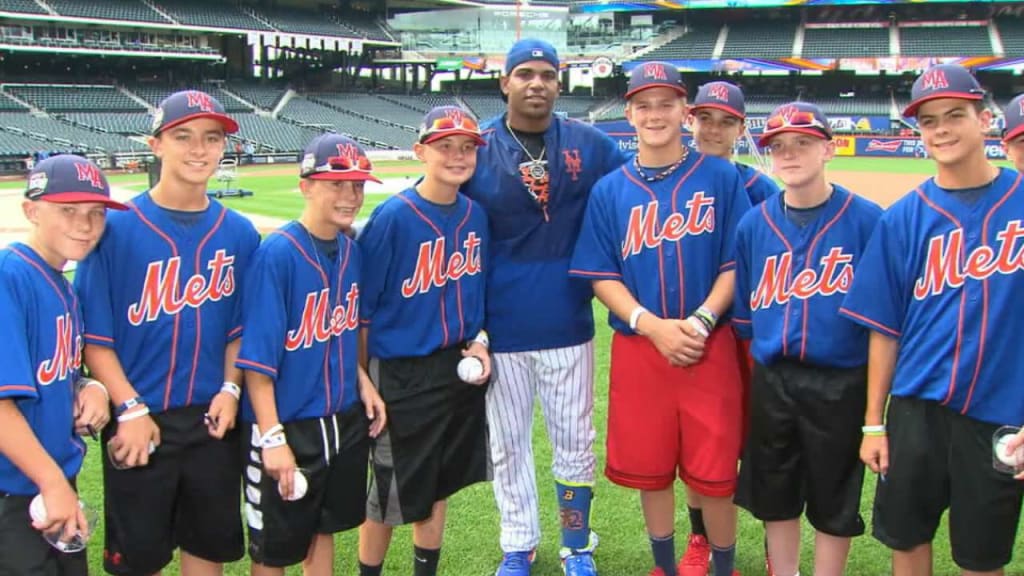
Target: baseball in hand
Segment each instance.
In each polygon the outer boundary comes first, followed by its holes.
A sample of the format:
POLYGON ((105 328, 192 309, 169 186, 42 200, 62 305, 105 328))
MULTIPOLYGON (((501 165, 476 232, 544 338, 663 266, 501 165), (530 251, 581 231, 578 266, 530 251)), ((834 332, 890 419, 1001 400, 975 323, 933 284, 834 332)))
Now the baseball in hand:
POLYGON ((995 446, 995 453, 1000 462, 1012 468, 1018 469, 1024 467, 1024 445, 1020 446, 1012 453, 1007 456, 1007 445, 1014 436, 1013 434, 1008 434, 999 438, 995 446))
POLYGON ((38 494, 30 501, 29 512, 30 517, 33 521, 41 523, 46 521, 47 516, 47 512, 42 494, 38 494))
POLYGON ((457 366, 457 373, 460 379, 468 383, 476 383, 484 373, 484 367, 482 362, 477 357, 469 356, 462 359, 457 366))
POLYGON ((293 474, 293 494, 289 497, 283 493, 279 483, 279 492, 284 499, 288 501, 296 501, 302 499, 306 494, 308 490, 308 482, 304 474, 300 470, 295 470, 293 474))

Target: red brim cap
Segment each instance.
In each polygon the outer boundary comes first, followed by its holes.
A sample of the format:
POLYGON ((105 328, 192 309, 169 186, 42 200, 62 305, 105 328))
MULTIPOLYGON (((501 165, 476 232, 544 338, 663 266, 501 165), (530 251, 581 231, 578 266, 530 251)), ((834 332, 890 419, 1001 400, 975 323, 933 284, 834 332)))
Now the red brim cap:
POLYGON ((486 146, 486 141, 477 133, 464 130, 454 129, 452 130, 448 130, 436 132, 428 135, 420 142, 423 144, 428 144, 450 136, 463 135, 471 138, 480 146, 486 146))
POLYGON ((1008 131, 1002 138, 1002 142, 1007 143, 1013 140, 1024 133, 1024 124, 1022 124, 1008 131))
POLYGON ((922 104, 932 100, 948 98, 953 99, 961 99, 975 101, 981 101, 985 95, 976 93, 956 92, 942 92, 928 95, 913 101, 904 109, 902 113, 903 117, 908 118, 915 117, 918 109, 922 104))
POLYGON ((627 92, 624 97, 627 101, 629 99, 634 95, 648 89, 662 87, 673 89, 675 91, 682 97, 687 96, 687 90, 683 87, 676 84, 664 83, 651 83, 649 84, 645 84, 627 92))
POLYGON ((372 181, 378 183, 382 183, 382 181, 368 172, 348 171, 344 172, 317 172, 303 177, 314 180, 341 181, 372 181))
POLYGON ((794 127, 790 126, 781 128, 773 131, 764 131, 758 140, 758 147, 765 147, 771 139, 776 136, 783 133, 799 133, 814 136, 823 140, 830 140, 832 136, 825 134, 822 130, 812 127, 794 127))
POLYGON ((40 200, 62 204, 85 203, 92 202, 104 204, 108 208, 116 210, 127 210, 128 206, 114 200, 108 196, 91 192, 62 192, 42 195, 37 199, 40 200))
POLYGON ((238 132, 239 126, 237 122, 229 116, 214 112, 202 112, 181 117, 162 124, 154 133, 154 136, 174 127, 193 120, 205 118, 214 120, 221 124, 226 134, 232 134, 238 132))
POLYGON ((701 109, 711 108, 720 110, 732 115, 742 120, 745 120, 745 116, 735 109, 727 105, 711 103, 705 103, 691 106, 690 111, 691 113, 701 109))

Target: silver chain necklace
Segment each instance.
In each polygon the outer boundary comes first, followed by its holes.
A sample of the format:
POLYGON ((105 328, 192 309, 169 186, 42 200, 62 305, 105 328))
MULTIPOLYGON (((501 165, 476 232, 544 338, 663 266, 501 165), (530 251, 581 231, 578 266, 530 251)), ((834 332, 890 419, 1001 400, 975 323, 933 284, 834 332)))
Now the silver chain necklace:
POLYGON ((546 152, 546 143, 543 147, 538 157, 534 157, 526 146, 519 139, 510 125, 508 118, 506 116, 506 127, 511 136, 520 147, 530 160, 529 165, 529 173, 531 177, 538 180, 544 177, 546 173, 546 169, 544 165, 544 161, 546 152))
MULTIPOLYGON (((318 268, 322 271, 323 277, 327 277, 327 271, 325 270, 319 257, 319 245, 313 238, 308 228, 300 222, 300 226, 303 228, 312 247, 318 268)), ((336 237, 335 242, 337 243, 339 254, 341 249, 340 242, 336 237)), ((328 284, 325 288, 329 287, 329 278, 328 280, 328 284)))

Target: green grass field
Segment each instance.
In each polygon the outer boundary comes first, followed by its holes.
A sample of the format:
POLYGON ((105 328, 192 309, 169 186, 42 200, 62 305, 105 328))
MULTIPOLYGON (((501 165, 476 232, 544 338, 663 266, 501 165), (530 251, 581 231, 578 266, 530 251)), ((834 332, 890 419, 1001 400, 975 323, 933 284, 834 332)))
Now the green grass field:
MULTIPOLYGON (((604 576, 639 576, 647 573, 651 563, 637 493, 611 485, 601 474, 604 461, 605 426, 607 410, 608 343, 611 335, 604 321, 606 311, 597 303, 594 310, 598 316, 595 418, 597 429, 598 476, 592 526, 602 536, 596 558, 604 576)), ((440 573, 455 576, 483 576, 492 574, 501 556, 498 544, 498 520, 490 485, 480 484, 464 491, 451 500, 440 573)), ((296 217, 302 207, 295 176, 266 176, 267 168, 246 169, 238 185, 255 190, 255 197, 224 200, 230 206, 246 212, 287 219, 296 217)), ((538 408, 535 415, 534 440, 542 505, 542 522, 545 533, 533 574, 537 576, 553 576, 561 574, 558 558, 558 524, 554 488, 550 474, 551 453, 538 408)), ((745 576, 763 575, 762 532, 760 524, 741 511, 737 567, 745 576)), ((890 574, 888 551, 868 535, 854 540, 848 574, 862 576, 890 574)), ((929 161, 911 160, 837 158, 830 165, 831 169, 899 173, 931 174, 929 161)), ((97 507, 102 503, 98 446, 90 441, 90 453, 78 483, 84 499, 97 507)), ((411 573, 412 549, 409 528, 398 528, 384 572, 404 576, 411 573)), ((336 574, 356 575, 356 535, 350 532, 336 538, 336 574)), ((958 572, 949 555, 945 524, 935 542, 935 575, 951 575, 958 572)), ((677 489, 677 555, 682 553, 688 528, 682 493, 677 489)), ((875 480, 869 473, 864 486, 862 506, 865 522, 870 526, 875 480)), ((813 533, 805 525, 802 574, 812 573, 813 533)), ((113 184, 140 190, 145 189, 145 176, 129 175, 110 178, 113 184)), ((100 535, 89 548, 93 574, 102 574, 101 559, 102 543, 100 535)), ((387 195, 368 195, 362 213, 363 218, 387 195)), ((244 561, 229 566, 226 572, 232 575, 248 574, 248 563, 244 561)), ((1024 558, 1018 557, 1007 569, 1007 574, 1024 574, 1024 558)), ((418 173, 415 163, 403 163, 411 175, 418 173)), ((0 189, 22 187, 21 183, 3 183, 0 189)), ((177 573, 177 565, 172 565, 164 574, 177 573)), ((300 570, 292 569, 287 574, 301 574, 300 570)))

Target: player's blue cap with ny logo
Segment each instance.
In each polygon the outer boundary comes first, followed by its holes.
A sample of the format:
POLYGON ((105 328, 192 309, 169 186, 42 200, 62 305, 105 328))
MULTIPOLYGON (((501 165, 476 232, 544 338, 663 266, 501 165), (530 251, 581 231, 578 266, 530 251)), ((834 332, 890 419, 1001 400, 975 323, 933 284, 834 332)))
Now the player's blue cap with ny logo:
POLYGON ((1005 126, 1003 134, 1003 142, 1009 142, 1024 133, 1024 93, 1014 98, 1004 109, 1004 118, 1005 126))
POLYGON ((109 185, 101 169, 90 160, 76 155, 62 154, 44 159, 35 165, 29 174, 25 197, 36 202, 40 200, 57 203, 75 203, 96 202, 117 210, 126 210, 127 206, 112 199, 109 185))
POLYGON ((215 98, 204 92, 196 90, 187 90, 175 93, 165 98, 154 112, 152 127, 152 134, 156 136, 169 129, 179 125, 196 119, 205 118, 214 120, 221 124, 225 132, 230 134, 238 131, 238 123, 227 114, 222 104, 215 98))
POLYGON ((372 163, 367 156, 365 150, 355 140, 338 134, 328 133, 315 138, 305 147, 300 165, 300 177, 316 180, 364 181, 368 180, 380 183, 379 179, 372 175, 372 163))
POLYGON ((557 51, 555 47, 549 43, 543 40, 530 38, 525 38, 516 42, 507 53, 504 70, 507 75, 518 66, 530 61, 544 61, 550 63, 557 71, 559 68, 559 59, 557 51))
POLYGON ((955 64, 938 64, 928 69, 915 80, 911 92, 911 102, 902 112, 904 117, 915 117, 919 108, 923 103, 940 98, 949 98, 979 101, 984 98, 985 92, 974 76, 965 67, 955 64))
POLYGON ((745 101, 743 93, 736 85, 722 81, 715 81, 701 85, 692 103, 691 111, 708 108, 721 110, 741 119, 745 119, 745 101))
POLYGON ((629 100, 634 95, 644 90, 660 87, 666 87, 675 91, 682 97, 687 96, 687 90, 679 70, 672 64, 665 62, 652 61, 642 63, 631 71, 625 99, 629 100))

